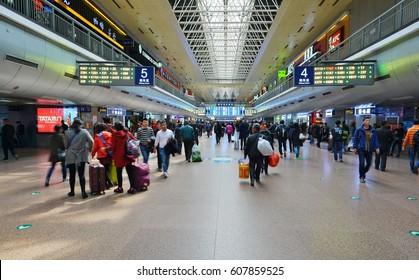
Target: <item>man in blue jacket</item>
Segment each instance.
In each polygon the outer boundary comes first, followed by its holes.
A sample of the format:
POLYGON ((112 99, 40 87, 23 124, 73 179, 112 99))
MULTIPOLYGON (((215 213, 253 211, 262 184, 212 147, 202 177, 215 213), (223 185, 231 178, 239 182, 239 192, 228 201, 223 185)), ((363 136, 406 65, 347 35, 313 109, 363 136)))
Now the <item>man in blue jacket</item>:
POLYGON ((358 128, 356 129, 355 134, 353 138, 353 146, 355 154, 358 154, 359 158, 359 177, 361 183, 365 183, 366 174, 371 166, 372 160, 372 155, 374 150, 378 156, 380 154, 378 139, 375 129, 370 125, 370 118, 366 116, 363 120, 363 124, 358 128))

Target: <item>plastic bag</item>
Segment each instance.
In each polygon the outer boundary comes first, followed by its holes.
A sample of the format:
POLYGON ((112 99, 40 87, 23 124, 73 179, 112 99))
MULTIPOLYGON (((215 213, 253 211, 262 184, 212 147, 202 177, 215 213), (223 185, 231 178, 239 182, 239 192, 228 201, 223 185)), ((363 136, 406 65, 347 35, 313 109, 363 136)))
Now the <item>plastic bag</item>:
POLYGON ((202 162, 202 159, 200 149, 198 145, 194 144, 192 148, 192 162, 202 162))

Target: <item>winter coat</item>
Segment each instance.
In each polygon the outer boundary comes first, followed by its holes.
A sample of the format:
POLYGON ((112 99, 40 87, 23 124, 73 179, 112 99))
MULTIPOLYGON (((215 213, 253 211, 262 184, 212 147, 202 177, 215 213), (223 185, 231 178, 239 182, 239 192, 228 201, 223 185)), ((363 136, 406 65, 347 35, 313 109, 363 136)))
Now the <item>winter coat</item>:
POLYGON ((379 144, 380 150, 380 152, 389 152, 390 150, 391 145, 394 139, 394 137, 390 129, 389 129, 385 127, 382 127, 378 129, 377 128, 376 132, 379 144))
POLYGON ((91 153, 92 158, 94 157, 97 152, 97 157, 98 159, 102 158, 106 158, 108 155, 108 151, 107 153, 106 148, 109 148, 111 145, 112 135, 110 132, 104 131, 100 133, 102 137, 106 143, 106 146, 101 139, 97 133, 94 137, 94 144, 93 149, 91 153))
MULTIPOLYGON (((366 135, 365 130, 363 125, 360 126, 360 127, 356 129, 355 134, 353 140, 353 148, 356 149, 361 150, 365 150, 366 148, 366 135)), ((370 151, 374 151, 378 148, 379 148, 378 138, 375 130, 371 125, 370 128, 372 134, 370 140, 370 151)))
POLYGON ((134 160, 126 157, 125 150, 127 139, 127 134, 129 134, 130 138, 136 140, 136 139, 132 133, 128 131, 128 132, 122 130, 118 131, 115 131, 112 135, 111 147, 106 150, 112 150, 115 166, 120 168, 131 164, 134 160))
POLYGON ((65 132, 65 146, 67 147, 66 158, 66 164, 75 164, 77 165, 82 162, 87 163, 89 162, 89 156, 91 151, 93 147, 93 139, 89 132, 85 129, 80 129, 77 133, 75 129, 70 129, 65 132), (73 138, 73 135, 76 133, 78 134, 73 138))
POLYGON ((50 146, 49 144, 50 151, 49 162, 59 162, 63 160, 58 157, 58 153, 57 150, 65 150, 64 135, 65 134, 59 133, 54 133, 50 138, 50 146))
POLYGON ((247 157, 247 155, 250 159, 263 158, 263 156, 258 149, 258 141, 261 136, 259 133, 255 133, 251 135, 250 135, 247 140, 246 143, 244 150, 244 157, 247 157))

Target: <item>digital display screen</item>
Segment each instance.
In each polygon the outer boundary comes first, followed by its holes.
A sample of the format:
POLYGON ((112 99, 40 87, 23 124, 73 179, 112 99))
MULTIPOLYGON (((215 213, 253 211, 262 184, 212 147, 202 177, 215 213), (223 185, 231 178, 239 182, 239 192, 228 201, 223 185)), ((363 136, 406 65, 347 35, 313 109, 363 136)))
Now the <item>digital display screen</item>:
POLYGON ((79 65, 79 85, 98 85, 121 86, 154 86, 154 78, 155 76, 154 71, 154 67, 143 67, 123 66, 79 65))
POLYGON ((211 116, 243 116, 245 112, 243 111, 245 111, 244 107, 206 107, 206 115, 211 116))
POLYGON ((370 64, 371 65, 337 65, 317 66, 295 67, 294 84, 296 86, 337 86, 360 85, 373 85, 375 80, 374 75, 375 71, 374 65, 370 64))
POLYGON ((57 124, 61 125, 61 120, 63 120, 70 126, 74 118, 78 116, 78 112, 76 107, 62 108, 64 107, 50 107, 48 108, 37 108, 37 127, 38 133, 54 133, 54 126, 57 124))

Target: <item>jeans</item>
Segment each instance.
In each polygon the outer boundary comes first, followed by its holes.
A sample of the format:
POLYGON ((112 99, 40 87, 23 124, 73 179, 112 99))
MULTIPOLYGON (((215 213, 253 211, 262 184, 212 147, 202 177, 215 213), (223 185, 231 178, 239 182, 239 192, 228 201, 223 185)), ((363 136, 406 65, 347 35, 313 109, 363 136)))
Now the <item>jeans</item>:
POLYGON ((14 146, 13 140, 5 140, 7 141, 2 141, 2 145, 4 154, 4 158, 7 159, 8 159, 8 151, 10 150, 13 156, 17 155, 16 154, 14 146))
POLYGON ((419 150, 414 147, 410 147, 409 150, 410 167, 412 172, 417 172, 418 167, 415 164, 415 158, 418 151, 419 150))
POLYGON ((168 154, 164 148, 159 148, 160 150, 160 157, 162 162, 162 166, 163 172, 167 172, 168 170, 170 158, 170 154, 168 154))
POLYGON ((297 157, 299 157, 300 147, 301 146, 295 145, 294 145, 293 149, 296 156, 297 157))
POLYGON ((342 160, 342 143, 343 145, 342 141, 333 141, 333 146, 334 160, 337 160, 338 158, 338 152, 339 154, 339 159, 342 160))
POLYGON ((310 134, 309 136, 310 142, 309 141, 310 145, 314 145, 314 139, 313 135, 310 134))
MULTIPOLYGON (((55 168, 55 166, 57 162, 51 162, 51 166, 49 170, 47 175, 46 180, 47 181, 49 182, 51 176, 55 168)), ((62 171, 62 175, 63 179, 66 179, 67 172, 66 165, 64 160, 62 160, 61 162, 60 160, 62 171)))
POLYGON ((144 163, 148 163, 149 156, 149 152, 150 153, 147 145, 141 145, 140 143, 140 147, 141 153, 143 156, 143 161, 144 163))
POLYGON ((372 161, 372 156, 373 152, 371 151, 360 150, 358 151, 359 161, 359 170, 360 178, 366 179, 365 178, 367 173, 371 165, 372 161))
POLYGON ((393 141, 391 148, 391 152, 390 152, 392 155, 397 145, 398 150, 398 154, 399 156, 401 151, 402 145, 402 141, 401 139, 399 140, 394 140, 394 143, 393 141))
POLYGON ((283 152, 286 153, 287 145, 287 139, 285 138, 280 138, 278 139, 279 147, 278 145, 279 152, 282 156, 283 152))

